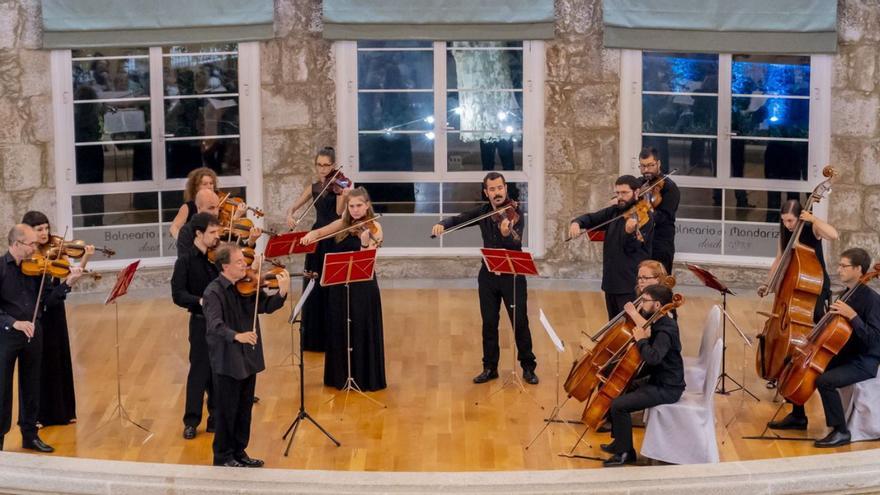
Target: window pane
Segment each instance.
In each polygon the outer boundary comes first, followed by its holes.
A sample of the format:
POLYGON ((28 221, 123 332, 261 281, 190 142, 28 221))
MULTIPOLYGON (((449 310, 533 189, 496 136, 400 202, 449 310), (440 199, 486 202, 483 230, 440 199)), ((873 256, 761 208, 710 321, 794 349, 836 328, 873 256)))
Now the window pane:
POLYGON ((690 220, 678 218, 676 222, 676 231, 675 242, 676 252, 681 253, 714 254, 721 254, 721 235, 722 223, 709 221, 690 220))
MULTIPOLYGON (((102 247, 107 247, 116 250, 115 259, 138 259, 162 256, 160 246, 163 242, 160 238, 160 226, 156 223, 122 227, 99 227, 73 228, 73 234, 76 239, 82 239, 87 243, 102 247)), ((173 245, 175 240, 166 234, 164 243, 173 245)))
POLYGON ((123 59, 103 59, 73 60, 72 65, 74 100, 123 98, 149 96, 149 58, 125 58, 123 59))
POLYGON ((78 184, 148 180, 152 180, 151 143, 115 143, 113 144, 75 146, 76 178, 78 184))
POLYGON ((657 133, 715 135, 717 127, 717 96, 661 95, 642 95, 643 111, 642 119, 644 132, 657 133))
POLYGON ((501 49, 508 43, 498 42, 451 42, 447 51, 447 83, 448 89, 522 89, 523 54, 521 50, 507 50, 501 49), (497 47, 500 49, 484 49, 497 47), (477 47, 483 49, 471 49, 477 47))
POLYGON ((75 142, 118 141, 150 139, 150 103, 146 101, 99 103, 78 102, 74 104, 74 114, 75 142))
POLYGON ((518 132, 510 133, 467 133, 449 132, 447 136, 448 171, 503 170, 522 170, 522 134, 518 132))
POLYGON ((643 91, 686 92, 717 93, 718 87, 718 55, 711 54, 654 53, 650 52, 644 52, 642 58, 643 91))
POLYGON ((433 89, 433 51, 358 51, 358 89, 383 89, 390 90, 413 89, 433 89))
POLYGON ((208 55, 176 55, 163 58, 163 79, 164 95, 169 96, 188 95, 218 93, 238 93, 238 54, 208 55))
POLYGON ((370 196, 375 212, 383 214, 410 214, 415 213, 428 214, 433 213, 437 215, 440 211, 440 199, 439 195, 440 185, 436 183, 360 183, 359 185, 366 188, 370 196))
POLYGON ((447 127, 451 129, 458 129, 468 131, 499 131, 501 135, 509 130, 517 131, 522 129, 523 116, 522 109, 522 92, 498 91, 452 91, 447 94, 447 127))
POLYGON ((105 194, 72 196, 73 222, 74 228, 81 227, 157 223, 159 219, 158 208, 158 194, 154 192, 105 194))
POLYGON ((681 219, 722 220, 721 203, 721 189, 712 189, 680 187, 680 192, 681 196, 679 208, 677 214, 677 218, 681 219))
POLYGON ((96 47, 92 48, 73 49, 71 53, 73 59, 82 58, 97 58, 114 57, 137 56, 148 56, 149 49, 145 47, 96 47))
POLYGON ((432 49, 432 41, 410 40, 364 40, 356 42, 358 49, 381 48, 423 48, 432 49))
POLYGON ((804 205, 807 198, 807 193, 772 191, 737 190, 727 189, 725 193, 725 220, 729 221, 754 222, 767 222, 776 225, 780 220, 779 212, 783 202, 789 199, 797 199, 804 205))
POLYGON ((779 241, 780 227, 776 224, 764 224, 725 222, 725 245, 724 254, 729 255, 775 257, 779 241))
POLYGON ((240 154, 240 143, 239 138, 222 138, 220 139, 200 139, 176 141, 166 141, 166 174, 168 178, 184 178, 191 170, 203 166, 213 169, 219 176, 234 176, 241 175, 240 154))
POLYGON ((420 130, 429 131, 433 129, 434 110, 432 93, 418 93, 385 92, 381 93, 358 93, 358 130, 420 130))
POLYGON ((364 171, 434 171, 434 151, 433 140, 425 134, 419 133, 413 134, 391 133, 359 134, 359 170, 364 171))
POLYGON ((642 147, 654 147, 659 151, 662 165, 662 172, 667 173, 671 170, 677 170, 676 175, 692 176, 715 177, 717 172, 716 154, 717 156, 716 139, 655 136, 642 136, 642 147))
POLYGON ((740 177, 795 180, 807 181, 808 176, 808 142, 731 139, 731 177, 740 177))
POLYGON ((202 44, 180 45, 165 47, 163 49, 163 54, 169 54, 202 53, 225 52, 237 52, 237 43, 227 43, 225 44, 202 44))
POLYGON ((733 94, 768 94, 809 96, 810 88, 810 56, 754 55, 733 55, 732 76, 732 84, 731 88, 733 94))
POLYGON ((809 138, 809 99, 794 99, 755 97, 734 97, 732 103, 732 130, 740 136, 782 137, 789 138, 809 138))
POLYGON ((165 99, 166 137, 229 135, 240 134, 238 97, 226 97, 224 98, 203 98, 165 99))

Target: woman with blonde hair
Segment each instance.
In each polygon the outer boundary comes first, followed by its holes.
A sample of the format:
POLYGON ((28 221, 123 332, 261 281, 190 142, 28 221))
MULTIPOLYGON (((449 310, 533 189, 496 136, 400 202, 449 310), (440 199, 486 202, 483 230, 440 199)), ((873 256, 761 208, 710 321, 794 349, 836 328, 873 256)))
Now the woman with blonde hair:
POLYGON ((651 285, 660 284, 668 274, 663 264, 655 260, 648 259, 641 262, 638 266, 637 282, 636 291, 637 295, 641 295, 645 288, 651 285))

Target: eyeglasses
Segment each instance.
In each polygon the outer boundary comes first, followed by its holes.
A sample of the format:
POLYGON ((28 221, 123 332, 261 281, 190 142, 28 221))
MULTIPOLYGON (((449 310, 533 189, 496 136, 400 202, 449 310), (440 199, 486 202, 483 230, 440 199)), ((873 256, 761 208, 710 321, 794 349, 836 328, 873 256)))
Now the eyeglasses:
POLYGON ((35 241, 28 243, 27 243, 20 241, 16 241, 16 243, 29 247, 37 247, 38 243, 35 241))
POLYGON ((642 164, 643 163, 639 163, 638 167, 641 171, 647 168, 652 168, 656 166, 660 166, 658 161, 654 161, 654 162, 642 164))
POLYGON ((645 298, 643 296, 642 301, 644 303, 651 303, 656 302, 656 300, 645 298))
POLYGON ((660 278, 657 276, 641 276, 637 277, 637 279, 638 281, 655 280, 660 278))
POLYGON ((840 268, 850 268, 855 266, 856 265, 848 264, 839 263, 838 266, 840 268))
POLYGON ((331 168, 335 165, 332 163, 327 164, 323 163, 316 163, 316 166, 322 168, 331 168))

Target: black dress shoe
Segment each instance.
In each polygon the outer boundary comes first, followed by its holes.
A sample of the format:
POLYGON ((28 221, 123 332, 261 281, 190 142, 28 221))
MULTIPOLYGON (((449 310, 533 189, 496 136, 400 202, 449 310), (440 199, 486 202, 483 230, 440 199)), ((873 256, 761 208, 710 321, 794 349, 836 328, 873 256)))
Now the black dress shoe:
POLYGON ((539 377, 535 374, 534 370, 528 369, 524 369, 522 376, 525 381, 531 385, 535 385, 539 383, 539 377))
POLYGON ((233 458, 223 462, 219 462, 215 461, 213 466, 232 467, 246 467, 245 464, 244 464, 233 458))
POLYGON ((829 448, 847 445, 851 443, 851 435, 849 431, 843 432, 836 429, 823 438, 814 442, 814 446, 818 448, 829 448))
POLYGON ((258 459, 251 458, 245 453, 236 456, 235 460, 242 464, 244 466, 250 468, 258 468, 263 467, 265 461, 258 459))
POLYGON ((637 460, 636 454, 634 450, 629 450, 631 451, 625 453, 619 454, 615 454, 610 457, 603 462, 603 467, 618 467, 623 466, 627 464, 635 464, 637 460))
POLYGON ((788 414, 781 420, 768 423, 769 428, 777 430, 807 430, 808 419, 804 417, 798 417, 791 414, 788 414))
POLYGON ((600 444, 600 449, 605 452, 610 454, 614 454, 615 452, 615 446, 613 440, 611 443, 605 444, 600 444))
POLYGON ((30 450, 34 450, 39 452, 48 453, 54 452, 55 449, 49 445, 45 443, 37 436, 30 439, 23 439, 22 448, 30 450))
POLYGON ((196 436, 196 429, 194 426, 186 425, 184 428, 183 433, 182 435, 184 439, 190 440, 195 438, 196 436))
POLYGON ((596 430, 597 433, 610 433, 612 430, 611 422, 607 420, 605 420, 596 430))
POLYGON ((477 384, 481 384, 489 381, 490 380, 496 379, 499 377, 497 369, 490 369, 486 368, 480 374, 473 378, 473 382, 477 384))

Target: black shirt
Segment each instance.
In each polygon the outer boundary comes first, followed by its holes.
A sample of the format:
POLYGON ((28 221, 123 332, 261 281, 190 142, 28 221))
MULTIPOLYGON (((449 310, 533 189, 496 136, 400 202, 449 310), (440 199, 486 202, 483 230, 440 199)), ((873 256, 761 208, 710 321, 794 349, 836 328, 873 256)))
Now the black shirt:
POLYGON ((196 248, 176 259, 171 281, 172 297, 175 304, 186 309, 195 316, 203 314, 202 306, 199 301, 209 283, 219 276, 219 272, 214 263, 209 261, 207 256, 196 248))
POLYGON ((677 211, 680 203, 680 192, 678 186, 670 178, 666 178, 660 192, 662 199, 660 204, 655 210, 654 219, 655 223, 653 239, 654 249, 661 248, 670 248, 674 250, 675 224, 677 211))
MULTIPOLYGON (((254 308, 256 296, 242 296, 236 289, 234 284, 221 274, 208 285, 203 295, 204 312, 206 319, 206 334, 212 371, 213 373, 230 377, 237 380, 242 380, 265 369, 261 330, 257 319, 256 331, 258 338, 256 346, 240 343, 234 340, 235 334, 252 331, 254 321, 254 308)), ((259 301, 259 313, 271 313, 281 308, 286 298, 277 294, 270 296, 261 293, 259 301)))
MULTIPOLYGON (((598 230, 605 230, 605 238, 603 244, 603 265, 602 290, 610 294, 626 294, 634 292, 637 284, 638 264, 651 257, 653 237, 653 219, 640 229, 644 238, 644 242, 638 240, 634 234, 627 233, 625 229, 626 219, 619 218, 598 230)), ((621 214, 625 209, 618 206, 611 206, 593 213, 588 213, 578 217, 573 221, 578 223, 580 227, 586 229, 605 222, 621 214)))
MULTIPOLYGON (((189 222, 182 226, 178 233, 176 244, 178 257, 190 254, 193 252, 198 250, 194 247, 195 233, 191 223, 189 222)), ((239 246, 248 246, 248 237, 240 238, 233 235, 233 239, 239 246)), ((224 242, 228 239, 225 237, 221 237, 221 242, 224 242)))
MULTIPOLYGON (((821 238, 816 237, 813 231, 813 224, 810 222, 804 222, 801 233, 799 237, 799 242, 803 245, 812 248, 815 252, 817 258, 823 270, 823 292, 830 291, 831 281, 827 270, 821 238)), ((794 233, 780 223, 780 251, 785 250, 794 233)))
MULTIPOLYGON (((23 274, 14 257, 8 252, 0 260, 0 330, 19 332, 12 327, 16 321, 26 321, 30 322, 33 318, 36 301, 42 277, 38 276, 30 276, 23 274)), ((38 319, 47 307, 61 303, 71 289, 66 283, 53 284, 48 275, 44 285, 38 319)))
MULTIPOLYGON (((517 205, 516 211, 520 216, 520 220, 513 225, 513 229, 518 235, 520 239, 515 239, 513 234, 506 237, 501 234, 500 227, 500 223, 496 222, 491 216, 472 224, 465 228, 475 225, 479 225, 483 242, 483 248, 491 248, 513 250, 518 251, 522 251, 522 237, 524 230, 524 223, 521 211, 517 205)), ((469 210, 453 217, 443 219, 440 223, 445 229, 449 229, 458 225, 464 223, 477 217, 488 213, 493 210, 492 205, 487 203, 479 207, 469 210)))
POLYGON ((842 359, 850 361, 859 361, 867 371, 875 372, 880 364, 880 294, 869 287, 864 285, 859 285, 846 302, 850 306, 856 311, 857 316, 851 320, 852 334, 844 347, 839 354, 842 359))
POLYGON ((648 382, 653 385, 670 388, 685 389, 684 368, 681 353, 681 345, 679 331, 676 321, 667 316, 663 316, 650 326, 651 334, 649 338, 639 340, 635 343, 645 364, 644 373, 649 375, 648 382))

